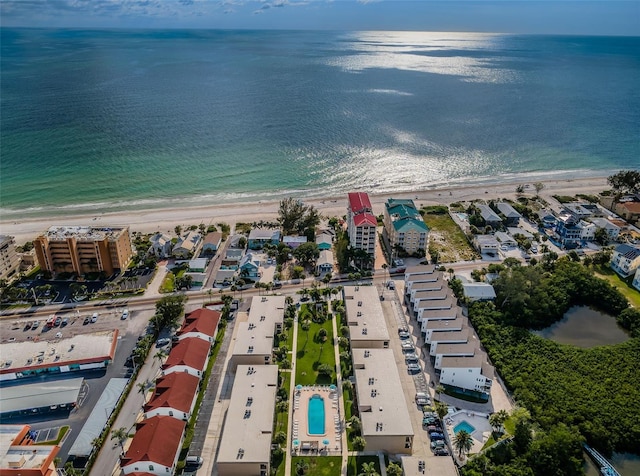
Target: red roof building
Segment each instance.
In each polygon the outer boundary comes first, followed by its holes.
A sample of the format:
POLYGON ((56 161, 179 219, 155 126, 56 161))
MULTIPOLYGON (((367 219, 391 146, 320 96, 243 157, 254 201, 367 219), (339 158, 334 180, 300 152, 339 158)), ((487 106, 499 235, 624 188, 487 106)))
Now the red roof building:
POLYGON ((60 449, 58 445, 50 445, 46 446, 36 445, 29 425, 0 425, 0 475, 5 476, 57 476, 54 460, 60 449))
POLYGON ((168 416, 156 416, 143 421, 137 425, 135 434, 127 451, 120 464, 124 474, 149 473, 155 475, 173 474, 182 444, 185 422, 168 416))
POLYGON ((365 212, 372 213, 372 208, 370 200, 367 193, 362 192, 352 192, 348 194, 349 206, 349 210, 355 215, 365 212))
POLYGON ((187 372, 201 378, 208 362, 211 343, 196 337, 188 337, 182 339, 172 348, 166 361, 162 366, 163 376, 173 372, 187 372))
POLYGON ((377 218, 373 215, 371 203, 367 194, 363 192, 348 193, 347 224, 350 244, 353 249, 364 250, 370 257, 370 263, 361 262, 355 264, 363 267, 373 267, 375 258, 375 249, 377 237, 376 226, 377 228, 377 218))
POLYGON ((181 340, 187 337, 198 337, 211 343, 214 341, 217 334, 221 313, 218 311, 211 310, 206 308, 200 308, 187 315, 182 327, 177 333, 177 335, 181 340))
POLYGON ((159 415, 169 416, 187 421, 191 416, 198 392, 199 378, 186 372, 173 372, 157 380, 154 394, 149 402, 143 407, 147 418, 159 415))

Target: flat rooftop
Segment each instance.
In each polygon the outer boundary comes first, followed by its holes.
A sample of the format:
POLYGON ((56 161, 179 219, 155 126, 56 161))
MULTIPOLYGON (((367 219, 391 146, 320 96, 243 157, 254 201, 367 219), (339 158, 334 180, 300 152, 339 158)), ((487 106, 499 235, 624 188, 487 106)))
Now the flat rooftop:
POLYGON ((424 310, 422 313, 422 321, 429 320, 454 319, 462 315, 461 308, 454 306, 449 309, 444 309, 424 310))
POLYGON ((412 301, 423 300, 444 300, 452 294, 448 288, 428 290, 428 289, 418 291, 412 294, 412 301))
POLYGON ((468 321, 466 317, 461 317, 459 316, 454 319, 431 320, 427 321, 425 329, 428 330, 441 331, 445 331, 449 329, 460 329, 468 325, 468 321))
POLYGON ((0 451, 0 470, 13 468, 13 471, 24 470, 22 471, 35 470, 39 470, 50 458, 53 452, 58 452, 59 446, 48 446, 24 445, 22 446, 12 446, 5 449, 4 445, 0 451))
POLYGON ((405 280, 409 276, 419 274, 428 274, 433 273, 437 270, 435 265, 416 265, 414 266, 410 266, 406 268, 405 273, 405 280))
POLYGON ((438 342, 468 342, 471 334, 468 327, 465 327, 461 330, 445 331, 433 333, 431 339, 431 343, 438 342))
POLYGON ((455 304, 455 299, 450 295, 444 299, 422 299, 415 303, 413 307, 416 313, 419 309, 425 309, 429 310, 434 309, 451 309, 455 304))
POLYGON ((378 293, 377 288, 373 286, 345 286, 343 289, 345 308, 350 330, 350 339, 353 341, 359 341, 363 340, 368 341, 387 341, 390 339, 378 293))
POLYGON ((235 342, 232 355, 271 355, 273 348, 273 340, 276 328, 276 324, 282 324, 284 320, 285 296, 255 296, 252 300, 251 305, 246 322, 238 322, 238 329, 236 333, 235 342))
POLYGON ((478 341, 474 338, 465 343, 448 343, 446 342, 438 343, 435 352, 436 355, 450 356, 461 355, 473 355, 479 350, 478 341))
POLYGON ((415 282, 412 282, 410 289, 411 292, 418 292, 424 290, 438 290, 442 289, 448 285, 440 275, 436 280, 415 282))
POLYGON ((428 273, 412 274, 405 278, 405 282, 408 287, 413 287, 416 283, 427 282, 435 282, 442 278, 442 275, 440 271, 432 273, 428 273))
POLYGON ((63 338, 55 338, 57 327, 45 333, 40 333, 38 341, 17 342, 2 344, 2 351, 0 361, 0 374, 14 373, 24 370, 30 370, 47 367, 68 365, 72 363, 89 363, 113 358, 117 342, 118 330, 104 331, 78 335, 64 338, 65 329, 62 330, 63 338))
POLYGON ((237 369, 221 439, 217 462, 222 463, 247 462, 268 463, 271 455, 271 445, 278 376, 278 367, 274 365, 260 365, 254 366, 240 365, 237 369))
POLYGON ((64 405, 76 402, 84 379, 80 378, 67 379, 21 385, 9 386, 3 387, 0 396, 0 413, 8 413, 57 405, 64 405))
POLYGON ((365 438, 369 435, 379 436, 390 435, 399 435, 412 436, 414 433, 397 367, 392 349, 357 349, 352 349, 354 371, 356 382, 356 387, 362 425, 362 433, 365 438))
POLYGON ((117 238, 127 227, 116 226, 108 227, 76 226, 52 226, 42 235, 45 236, 50 240, 66 240, 67 238, 74 237, 78 240, 92 241, 96 240, 98 241, 103 240, 106 238, 117 238))
POLYGON ((479 351, 472 356, 446 356, 442 358, 441 365, 442 368, 481 368, 486 361, 486 353, 479 351))

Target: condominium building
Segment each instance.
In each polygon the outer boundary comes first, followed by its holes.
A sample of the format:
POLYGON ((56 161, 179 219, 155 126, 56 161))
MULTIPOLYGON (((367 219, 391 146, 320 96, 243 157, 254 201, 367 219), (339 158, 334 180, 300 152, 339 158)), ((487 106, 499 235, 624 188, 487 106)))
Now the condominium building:
POLYGON ((421 250, 424 252, 427 248, 427 243, 429 230, 415 206, 413 201, 409 199, 388 199, 385 205, 384 216, 384 232, 388 239, 391 246, 395 249, 400 248, 409 254, 414 254, 421 250))
POLYGON ((36 445, 34 434, 31 430, 29 425, 0 425, 0 474, 4 476, 58 476, 58 472, 54 460, 60 449, 58 445, 36 445))
POLYGON ((375 253, 377 218, 373 215, 371 203, 367 194, 363 192, 354 192, 348 194, 347 221, 349 238, 351 248, 353 249, 366 251, 371 258, 370 266, 373 267, 375 257, 375 253))
POLYGON ((615 249, 610 264, 611 268, 617 273, 624 278, 626 278, 634 274, 640 266, 640 249, 626 244, 620 244, 615 249))
POLYGON ((34 240, 34 247, 41 269, 55 274, 66 272, 81 275, 94 272, 104 272, 108 275, 126 268, 133 254, 128 227, 55 226, 34 240))
POLYGON ((15 242, 14 237, 6 235, 0 235, 0 279, 10 279, 16 276, 19 272, 21 259, 15 248, 15 242))
POLYGON ((388 348, 390 339, 378 293, 377 287, 371 286, 345 286, 343 289, 347 324, 349 328, 350 343, 352 349, 359 348, 388 348))

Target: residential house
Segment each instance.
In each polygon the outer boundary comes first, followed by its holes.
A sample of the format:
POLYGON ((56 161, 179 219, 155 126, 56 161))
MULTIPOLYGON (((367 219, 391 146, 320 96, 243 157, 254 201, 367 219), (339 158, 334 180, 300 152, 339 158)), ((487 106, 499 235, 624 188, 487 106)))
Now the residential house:
POLYGON ((611 241, 616 241, 620 233, 621 229, 620 227, 611 221, 605 218, 592 218, 591 221, 596 227, 596 229, 604 229, 607 234, 608 239, 611 241))
POLYGON ((616 247, 613 253, 610 265, 612 269, 622 277, 626 278, 634 274, 640 265, 640 249, 626 244, 621 244, 616 247))
POLYGON ((221 314, 219 311, 213 310, 206 308, 199 308, 186 315, 182 327, 177 331, 176 335, 179 341, 192 337, 202 339, 211 344, 213 344, 217 335, 221 314))
POLYGON ((440 364, 440 376, 439 383, 442 385, 478 392, 488 396, 490 394, 492 383, 495 377, 495 371, 487 359, 486 354, 482 351, 476 351, 473 356, 446 356, 441 359, 440 364))
POLYGON ((154 475, 162 476, 174 474, 183 441, 183 435, 186 424, 184 421, 168 416, 158 415, 142 421, 136 425, 136 431, 129 447, 120 461, 122 473, 126 475, 144 472, 154 475))
POLYGON ((458 314, 455 319, 443 319, 439 320, 431 319, 423 323, 421 331, 424 335, 424 340, 426 343, 432 341, 432 337, 434 333, 442 332, 459 331, 469 326, 467 317, 458 314))
POLYGON ((467 343, 473 333, 469 327, 463 327, 462 331, 446 331, 434 333, 432 334, 430 342, 425 341, 425 345, 430 344, 430 355, 435 356, 437 345, 441 343, 467 343))
POLYGON ((390 454, 412 454, 414 433, 412 423, 394 355, 392 349, 378 348, 352 348, 355 389, 357 396, 358 413, 361 421, 361 432, 366 442, 366 450, 376 452, 380 451, 390 454))
POLYGON ((167 359, 161 368, 162 375, 167 375, 173 372, 186 372, 199 378, 202 378, 209 360, 209 354, 211 347, 211 343, 203 339, 195 337, 189 337, 178 341, 171 350, 167 359))
POLYGON ((260 262, 253 253, 247 253, 242 259, 239 264, 240 276, 244 278, 244 277, 249 278, 254 280, 259 279, 260 275, 260 262))
POLYGON ((20 256, 16 251, 14 236, 0 235, 0 279, 6 280, 15 278, 19 273, 21 262, 20 256))
POLYGON ((512 206, 512 205, 506 202, 497 202, 496 205, 497 209, 505 216, 506 224, 508 226, 517 226, 522 215, 516 211, 512 206))
POLYGON ((573 203, 568 203, 563 206, 564 211, 574 216, 578 220, 586 220, 592 216, 592 212, 588 209, 583 206, 583 204, 573 203))
POLYGON ((482 254, 497 255, 500 244, 497 240, 494 235, 475 235, 474 240, 475 245, 478 250, 482 254))
POLYGON ((214 254, 220 249, 222 242, 223 234, 219 232, 211 232, 206 235, 203 241, 202 251, 207 254, 214 254))
POLYGON ((321 274, 327 272, 332 272, 334 264, 334 258, 333 253, 329 250, 320 250, 319 257, 316 262, 316 269, 317 273, 321 274))
POLYGON ((197 377, 185 372, 174 372, 156 380, 154 392, 149 402, 144 405, 145 418, 151 418, 158 415, 167 416, 186 421, 191 417, 197 398, 200 379, 197 377))
POLYGON ((348 193, 347 223, 350 245, 352 249, 365 251, 370 256, 369 268, 373 268, 375 260, 375 249, 377 237, 376 229, 377 225, 377 220, 372 211, 372 207, 368 195, 362 192, 348 193))
POLYGON ((596 227, 593 223, 589 223, 582 220, 578 220, 574 215, 568 214, 564 214, 559 217, 555 231, 558 239, 562 246, 566 248, 574 248, 586 241, 592 241, 595 236, 596 227))
POLYGON ((500 244, 501 249, 505 250, 519 247, 517 241, 508 234, 500 231, 495 233, 495 237, 500 244))
POLYGON ((149 240, 151 244, 148 251, 151 254, 160 258, 169 258, 171 255, 173 244, 170 237, 163 233, 159 232, 151 236, 149 240))
POLYGON ((188 259, 194 256, 198 251, 203 237, 197 232, 193 230, 189 230, 184 236, 179 238, 172 251, 173 256, 179 259, 188 259))
POLYGON ((556 217, 552 212, 545 210, 541 210, 538 212, 538 216, 542 223, 545 228, 550 228, 555 226, 557 222, 557 218, 556 217))
POLYGON ((464 294, 470 301, 483 301, 494 300, 496 296, 493 286, 487 283, 478 282, 474 282, 466 283, 464 282, 462 283, 464 294))
POLYGON ((188 263, 188 268, 190 272, 194 272, 199 273, 205 272, 209 261, 207 258, 198 258, 194 259, 191 259, 188 263))
POLYGON ((639 225, 640 223, 640 202, 635 196, 615 204, 613 211, 623 218, 628 222, 632 224, 639 225))
POLYGON ((307 237, 305 236, 296 236, 288 235, 283 237, 282 241, 284 244, 292 249, 294 249, 298 247, 302 244, 307 243, 307 237))
POLYGON ((639 266, 636 270, 634 278, 632 283, 633 287, 639 291, 640 291, 640 268, 639 266))
POLYGON ((263 248, 265 244, 278 245, 280 242, 281 234, 280 230, 276 229, 264 228, 253 228, 250 232, 248 238, 248 248, 252 250, 259 250, 263 248))
POLYGON ((58 471, 54 461, 61 448, 57 445, 37 445, 34 439, 34 435, 29 425, 18 424, 14 425, 2 424, 0 430, 0 474, 4 476, 58 476, 58 471))
POLYGON ((222 476, 265 476, 270 474, 270 467, 276 398, 278 386, 278 367, 274 365, 261 365, 257 366, 241 365, 237 370, 234 380, 223 430, 221 435, 216 463, 217 475, 222 476))
POLYGON ((473 357, 480 349, 479 341, 475 338, 465 343, 440 343, 436 345, 435 352, 434 369, 437 371, 441 370, 442 358, 447 357, 473 357))
POLYGON ((486 225, 492 226, 494 228, 498 228, 502 225, 502 221, 501 217, 492 210, 488 205, 482 204, 477 204, 476 206, 480 213, 480 214, 484 221, 486 225))
POLYGON ((385 204, 384 217, 384 233, 390 245, 394 250, 400 248, 410 255, 424 253, 427 248, 429 230, 422 217, 416 208, 413 201, 409 199, 395 199, 389 198, 385 204))
POLYGON ((325 232, 323 232, 316 236, 315 241, 320 251, 325 250, 331 250, 333 243, 334 238, 332 234, 325 232))
POLYGON ((233 248, 229 248, 222 259, 220 265, 221 269, 238 269, 241 260, 244 255, 244 251, 241 249, 233 248))

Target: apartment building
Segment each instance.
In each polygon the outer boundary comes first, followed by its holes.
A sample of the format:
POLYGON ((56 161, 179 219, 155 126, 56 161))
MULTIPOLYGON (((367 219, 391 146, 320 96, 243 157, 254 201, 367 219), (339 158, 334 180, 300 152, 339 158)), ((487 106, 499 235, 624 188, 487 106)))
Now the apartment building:
POLYGON ((21 261, 20 255, 16 251, 14 237, 6 235, 0 235, 0 279, 11 279, 17 276, 19 272, 21 261))
POLYGON ((384 232, 390 244, 394 248, 400 248, 409 254, 417 254, 419 250, 426 251, 427 247, 429 229, 416 208, 413 201, 409 199, 394 199, 390 198, 385 204, 384 217, 384 232))
POLYGON ((29 425, 0 425, 0 474, 4 476, 55 476, 59 474, 56 468, 54 460, 60 449, 58 445, 36 445, 29 425))
POLYGON ((34 246, 38 261, 42 270, 56 274, 65 272, 80 275, 95 272, 103 272, 109 275, 126 268, 133 254, 128 227, 55 226, 54 226, 34 240, 34 246))
POLYGON ((373 267, 375 256, 375 248, 377 235, 376 231, 377 223, 377 218, 373 215, 371 203, 367 194, 363 192, 348 193, 347 224, 351 249, 364 250, 372 258, 368 267, 373 267))

